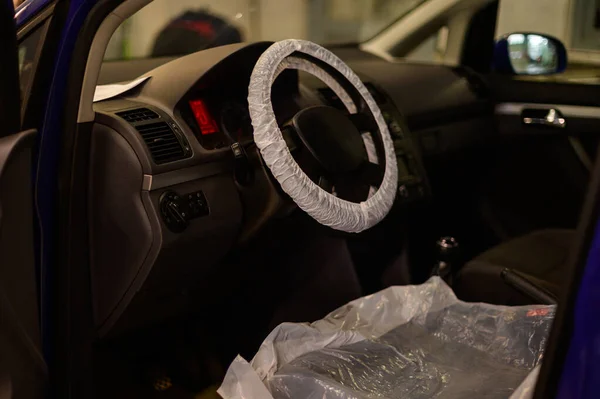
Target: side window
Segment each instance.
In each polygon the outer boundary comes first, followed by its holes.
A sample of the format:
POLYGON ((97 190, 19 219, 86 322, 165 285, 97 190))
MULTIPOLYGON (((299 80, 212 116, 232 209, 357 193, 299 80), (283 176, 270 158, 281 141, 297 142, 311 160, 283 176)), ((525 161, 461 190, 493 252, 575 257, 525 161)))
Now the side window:
POLYGON ((433 63, 443 63, 448 44, 449 27, 443 26, 432 34, 403 58, 409 61, 433 63))
POLYGON ((573 8, 573 19, 571 25, 571 46, 573 50, 595 51, 600 53, 600 0, 575 0, 573 8))
POLYGON ((245 41, 274 41, 291 38, 310 40, 323 45, 342 45, 363 42, 379 35, 420 6, 433 0, 177 0, 154 0, 123 23, 112 37, 105 54, 105 61, 175 57, 210 48, 245 41))
POLYGON ((36 56, 40 50, 43 34, 43 29, 39 28, 32 32, 19 42, 18 48, 20 81, 21 85, 21 94, 24 96, 31 83, 35 66, 36 56))
POLYGON ((18 42, 19 70, 22 105, 22 109, 26 107, 29 97, 35 74, 48 28, 51 19, 47 20, 30 31, 19 35, 18 42))
POLYGON ((498 10, 498 22, 496 32, 496 37, 516 32, 528 32, 544 34, 555 37, 561 41, 566 47, 568 60, 566 71, 561 74, 530 77, 520 77, 523 79, 550 80, 575 83, 598 84, 600 76, 600 0, 558 0, 543 2, 536 0, 500 0, 500 6, 498 10))

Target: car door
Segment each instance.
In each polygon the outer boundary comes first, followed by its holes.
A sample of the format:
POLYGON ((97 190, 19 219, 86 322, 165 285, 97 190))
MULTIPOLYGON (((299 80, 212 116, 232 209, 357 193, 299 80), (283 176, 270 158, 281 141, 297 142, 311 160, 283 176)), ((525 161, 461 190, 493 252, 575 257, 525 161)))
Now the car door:
POLYGON ((493 76, 490 80, 495 102, 495 118, 498 132, 503 140, 501 162, 503 173, 513 177, 501 181, 496 187, 496 203, 505 209, 510 209, 517 218, 512 225, 521 224, 530 229, 551 227, 574 228, 586 191, 598 141, 597 133, 600 128, 600 110, 597 106, 597 87, 561 82, 528 81, 504 76, 493 76), (538 121, 546 119, 555 115, 566 123, 553 125, 538 121))
MULTIPOLYGON (((495 182, 485 193, 495 216, 494 224, 512 236, 536 229, 551 228, 574 228, 580 213, 598 143, 600 124, 600 109, 598 105, 598 66, 578 58, 578 45, 573 38, 586 31, 582 28, 594 23, 577 17, 568 8, 577 3, 593 9, 593 0, 576 0, 570 5, 563 1, 548 2, 554 5, 546 9, 534 0, 500 0, 498 4, 496 38, 515 32, 533 32, 560 39, 567 48, 568 63, 565 71, 559 74, 531 76, 513 76, 503 73, 493 73, 488 76, 490 92, 495 104, 495 120, 500 141, 496 148, 497 170, 488 180, 495 182), (565 123, 550 124, 545 121, 553 116, 565 123), (538 10, 535 17, 522 17, 538 10)), ((588 58, 599 51, 590 49, 586 53, 588 58)))
POLYGON ((19 77, 19 62, 13 5, 11 1, 2 1, 0 5, 0 53, 2 57, 0 63, 0 398, 41 398, 44 394, 47 377, 47 367, 42 353, 33 236, 33 209, 31 164, 32 160, 32 148, 36 135, 36 130, 20 131, 21 119, 21 109, 19 77))

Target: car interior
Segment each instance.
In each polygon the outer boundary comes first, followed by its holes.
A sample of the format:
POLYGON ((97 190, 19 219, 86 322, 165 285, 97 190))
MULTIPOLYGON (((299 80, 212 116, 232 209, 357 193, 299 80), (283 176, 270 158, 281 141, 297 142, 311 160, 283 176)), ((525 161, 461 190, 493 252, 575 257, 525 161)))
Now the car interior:
MULTIPOLYGON (((73 99, 88 88, 145 78, 129 91, 93 104, 93 121, 84 122, 68 144, 80 154, 71 158, 71 180, 85 187, 71 198, 72 215, 82 215, 78 246, 90 269, 70 275, 89 287, 88 300, 79 305, 91 325, 80 340, 88 342, 95 397, 157 397, 190 398, 219 384, 229 363, 239 354, 250 360, 267 334, 282 322, 314 322, 345 303, 394 285, 421 284, 434 275, 442 276, 461 300, 502 305, 553 304, 560 298, 564 274, 596 152, 600 114, 593 85, 566 83, 559 78, 541 82, 492 71, 497 2, 486 2, 469 20, 459 66, 384 59, 353 45, 325 46, 355 72, 380 110, 392 140, 397 168, 395 200, 385 219, 358 234, 340 231, 319 223, 296 204, 274 176, 256 144, 248 96, 253 70, 273 41, 245 42, 211 48, 180 56, 97 62, 96 76, 87 73, 73 99), (566 122, 559 126, 524 121, 548 120, 549 112, 566 122)), ((371 197, 383 180, 383 172, 345 173, 327 179, 321 169, 329 156, 341 163, 335 133, 323 141, 301 132, 299 115, 308 109, 333 109, 334 115, 349 116, 348 98, 362 117, 351 118, 353 130, 372 133, 374 115, 364 115, 364 98, 337 72, 319 60, 305 55, 296 57, 324 71, 319 77, 293 66, 279 72, 270 94, 274 115, 290 153, 316 187, 343 200, 359 204, 371 197)), ((370 134, 376 160, 385 155, 382 135, 370 134)), ((79 118, 87 112, 80 103, 79 118)))

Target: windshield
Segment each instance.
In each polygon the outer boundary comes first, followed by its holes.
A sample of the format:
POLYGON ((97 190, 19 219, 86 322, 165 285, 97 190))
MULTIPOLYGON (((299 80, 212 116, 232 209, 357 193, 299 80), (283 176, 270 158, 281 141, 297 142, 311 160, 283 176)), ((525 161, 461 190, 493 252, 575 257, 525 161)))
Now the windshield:
POLYGON ((106 52, 105 60, 117 60, 182 55, 208 48, 244 41, 279 40, 291 38, 310 40, 324 45, 356 43, 369 39, 427 0, 177 0, 155 0, 123 23, 113 36, 106 52))

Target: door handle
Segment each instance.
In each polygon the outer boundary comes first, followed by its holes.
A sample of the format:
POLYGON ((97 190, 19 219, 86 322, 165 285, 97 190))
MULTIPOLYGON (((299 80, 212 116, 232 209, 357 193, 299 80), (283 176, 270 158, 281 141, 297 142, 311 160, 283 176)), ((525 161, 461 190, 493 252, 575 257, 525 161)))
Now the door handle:
POLYGON ((523 123, 526 125, 544 126, 554 128, 566 128, 566 121, 562 114, 557 109, 552 108, 547 110, 547 112, 544 116, 544 110, 540 109, 533 109, 523 110, 522 114, 523 118, 523 123))

